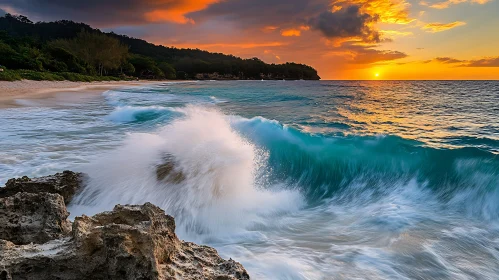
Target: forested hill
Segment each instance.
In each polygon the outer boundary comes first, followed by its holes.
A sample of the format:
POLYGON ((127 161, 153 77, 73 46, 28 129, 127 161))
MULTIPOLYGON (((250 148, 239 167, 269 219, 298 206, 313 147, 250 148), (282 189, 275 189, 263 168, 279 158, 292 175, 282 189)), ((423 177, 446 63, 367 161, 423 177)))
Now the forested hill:
POLYGON ((181 49, 154 45, 143 40, 113 33, 105 33, 86 24, 64 20, 53 22, 43 22, 33 23, 27 17, 7 15, 0 17, 0 65, 9 69, 24 69, 40 72, 63 73, 77 73, 82 75, 97 76, 131 77, 157 79, 294 79, 316 80, 320 79, 315 69, 306 65, 293 63, 277 64, 267 64, 257 58, 245 59, 219 53, 212 53, 196 49, 181 49))

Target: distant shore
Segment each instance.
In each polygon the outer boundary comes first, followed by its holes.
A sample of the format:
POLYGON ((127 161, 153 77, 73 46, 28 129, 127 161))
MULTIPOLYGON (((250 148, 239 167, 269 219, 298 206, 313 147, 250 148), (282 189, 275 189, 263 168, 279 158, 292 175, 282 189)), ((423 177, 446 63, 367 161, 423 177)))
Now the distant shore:
POLYGON ((162 83, 159 81, 117 81, 95 82, 81 82, 59 81, 39 81, 23 80, 10 82, 6 81, 0 81, 0 108, 7 108, 20 106, 15 100, 24 99, 38 99, 49 98, 58 93, 69 92, 101 93, 107 90, 123 87, 155 84, 162 83))

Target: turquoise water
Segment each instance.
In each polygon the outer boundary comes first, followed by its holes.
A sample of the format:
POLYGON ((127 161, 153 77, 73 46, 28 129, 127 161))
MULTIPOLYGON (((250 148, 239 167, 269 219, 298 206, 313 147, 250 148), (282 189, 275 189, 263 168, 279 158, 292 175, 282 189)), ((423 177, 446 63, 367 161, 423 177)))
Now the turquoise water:
POLYGON ((499 279, 499 82, 406 81, 402 82, 260 81, 221 82, 168 83, 109 91, 97 96, 77 98, 62 94, 48 100, 18 100, 20 107, 0 110, 0 180, 3 184, 10 177, 25 175, 46 175, 66 169, 88 172, 91 178, 87 188, 70 207, 71 215, 92 214, 109 209, 117 203, 155 203, 176 217, 178 234, 181 238, 214 246, 222 255, 242 262, 254 279, 499 279), (185 176, 182 182, 158 181, 154 168, 166 158, 173 159, 176 170, 185 176))

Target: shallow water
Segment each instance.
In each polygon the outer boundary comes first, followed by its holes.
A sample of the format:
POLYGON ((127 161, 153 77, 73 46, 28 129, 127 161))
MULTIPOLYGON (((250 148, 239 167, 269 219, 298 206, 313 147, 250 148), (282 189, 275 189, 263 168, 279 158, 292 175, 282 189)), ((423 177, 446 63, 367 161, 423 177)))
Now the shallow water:
POLYGON ((47 102, 17 100, 24 107, 0 110, 0 180, 3 184, 9 177, 46 175, 66 169, 88 172, 91 177, 89 185, 70 207, 71 215, 92 214, 108 209, 118 203, 155 203, 176 217, 177 231, 181 238, 214 246, 222 255, 242 262, 254 279, 499 279, 499 82, 415 82, 241 81, 237 82, 203 82, 165 83, 154 86, 109 91, 98 97, 79 99, 61 98, 47 102), (183 174, 182 181, 158 181, 155 168, 166 156, 174 159, 175 170, 183 174))

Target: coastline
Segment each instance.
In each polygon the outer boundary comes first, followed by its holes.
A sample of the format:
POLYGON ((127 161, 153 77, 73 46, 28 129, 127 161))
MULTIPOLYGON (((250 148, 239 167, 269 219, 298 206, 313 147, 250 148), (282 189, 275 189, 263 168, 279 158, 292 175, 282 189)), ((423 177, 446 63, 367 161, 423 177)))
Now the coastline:
POLYGON ((0 109, 10 108, 23 106, 16 102, 16 100, 21 99, 26 100, 45 99, 53 97, 59 93, 66 93, 77 92, 81 94, 99 94, 107 90, 123 87, 149 85, 161 83, 161 81, 117 81, 95 82, 82 82, 60 81, 41 81, 24 80, 20 81, 0 81, 0 109))

